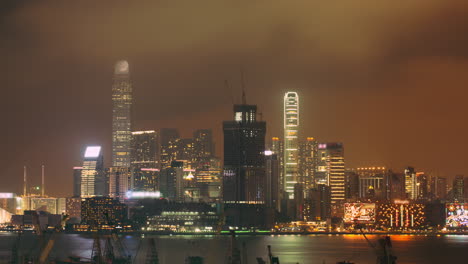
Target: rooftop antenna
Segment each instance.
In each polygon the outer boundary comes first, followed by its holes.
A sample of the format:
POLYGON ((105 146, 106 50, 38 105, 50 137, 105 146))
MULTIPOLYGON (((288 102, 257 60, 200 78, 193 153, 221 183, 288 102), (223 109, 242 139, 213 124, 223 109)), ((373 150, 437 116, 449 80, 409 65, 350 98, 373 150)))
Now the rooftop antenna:
POLYGON ((42 165, 42 182, 41 191, 42 197, 44 197, 45 191, 45 182, 44 173, 45 167, 46 166, 42 165))
POLYGON ((242 93, 242 104, 245 105, 247 104, 246 101, 245 87, 244 74, 243 69, 241 69, 241 77, 242 93))
POLYGON ((23 171, 24 180, 23 187, 23 196, 27 196, 27 171, 26 166, 24 166, 23 171))
POLYGON ((227 90, 230 91, 231 98, 232 104, 235 104, 234 96, 232 95, 232 91, 228 81, 227 79, 225 80, 224 81, 224 85, 227 90))

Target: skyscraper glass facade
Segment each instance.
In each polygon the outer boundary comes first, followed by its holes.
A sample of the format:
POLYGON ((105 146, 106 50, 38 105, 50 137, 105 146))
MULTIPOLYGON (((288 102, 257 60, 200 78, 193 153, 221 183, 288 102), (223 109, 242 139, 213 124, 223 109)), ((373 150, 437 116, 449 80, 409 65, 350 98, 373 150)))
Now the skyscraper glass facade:
POLYGON ((127 61, 120 61, 116 63, 114 73, 114 82, 112 88, 113 115, 112 128, 112 166, 119 167, 130 167, 130 154, 131 132, 131 119, 132 97, 132 87, 129 76, 129 65, 127 61))

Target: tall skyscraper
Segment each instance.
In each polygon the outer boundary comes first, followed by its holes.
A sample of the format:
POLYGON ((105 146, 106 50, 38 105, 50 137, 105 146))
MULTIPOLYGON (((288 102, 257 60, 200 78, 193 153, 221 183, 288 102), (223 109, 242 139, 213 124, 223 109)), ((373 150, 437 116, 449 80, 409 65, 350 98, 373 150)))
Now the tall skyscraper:
POLYGON ((302 183, 299 175, 298 158, 298 151, 299 145, 298 140, 299 118, 299 98, 297 92, 287 92, 284 97, 284 183, 284 187, 289 199, 294 199, 294 187, 296 183, 302 183))
POLYGON ((80 194, 82 198, 86 198, 98 196, 102 196, 107 195, 106 190, 106 183, 104 171, 103 157, 102 155, 101 146, 88 146, 85 151, 83 165, 81 171, 81 189, 80 194))
POLYGON ((112 128, 112 166, 117 167, 130 167, 130 155, 131 133, 131 119, 132 97, 132 87, 129 74, 129 65, 127 61, 120 61, 116 63, 114 71, 114 82, 112 88, 113 115, 112 128))
POLYGON ((123 202, 126 197, 127 192, 133 189, 132 174, 130 168, 126 167, 110 167, 108 172, 109 176, 109 196, 113 198, 118 199, 123 202))
POLYGON ((406 195, 408 199, 416 200, 417 198, 417 184, 416 173, 414 169, 415 168, 409 167, 405 169, 405 189, 406 195))
POLYGON ((280 197, 279 182, 280 184, 279 177, 279 164, 278 155, 270 151, 265 151, 266 165, 266 172, 265 195, 265 202, 266 206, 279 210, 280 208, 280 197))
POLYGON ((156 178, 159 171, 159 165, 157 160, 158 148, 157 140, 158 134, 153 130, 146 131, 136 131, 132 132, 131 155, 131 170, 133 174, 133 189, 137 191, 154 191, 157 185, 156 178))
POLYGON ((459 202, 463 202, 464 200, 464 186, 465 184, 463 175, 456 175, 454 180, 453 181, 453 186, 452 190, 453 196, 453 200, 459 202))
POLYGON ((319 159, 317 169, 317 176, 316 176, 318 184, 325 184, 330 186, 331 202, 333 204, 345 200, 345 169, 344 152, 344 148, 342 143, 329 143, 323 144, 318 144, 318 157, 319 159))
POLYGON ((265 166, 265 157, 264 153, 265 149, 266 122, 256 120, 257 105, 247 105, 244 100, 243 104, 239 105, 234 105, 234 121, 223 121, 224 139, 224 163, 223 186, 223 197, 225 203, 264 204, 265 166))
POLYGON ((83 167, 73 167, 73 196, 76 197, 80 197, 81 195, 81 174, 83 167))
POLYGON ((317 141, 312 137, 307 137, 305 141, 301 141, 299 144, 299 175, 301 175, 302 181, 305 189, 312 188, 315 184, 315 174, 317 163, 317 141))
POLYGON ((277 157, 279 165, 279 187, 280 199, 282 198, 284 191, 284 161, 283 163, 284 155, 284 148, 283 141, 278 137, 272 137, 271 146, 270 150, 275 154, 277 155, 277 157))

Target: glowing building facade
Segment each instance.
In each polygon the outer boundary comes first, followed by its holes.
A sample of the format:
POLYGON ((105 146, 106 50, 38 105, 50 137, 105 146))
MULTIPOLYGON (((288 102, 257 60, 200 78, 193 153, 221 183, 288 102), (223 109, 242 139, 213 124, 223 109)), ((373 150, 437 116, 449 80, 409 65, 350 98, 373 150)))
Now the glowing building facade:
POLYGON ((325 184, 330 186, 331 200, 332 204, 343 201, 345 198, 345 169, 344 152, 344 148, 342 143, 322 143, 318 145, 318 162, 316 180, 317 184, 325 184))
POLYGON ((146 131, 136 131, 132 132, 131 155, 131 169, 133 176, 133 191, 155 191, 157 184, 156 180, 159 172, 159 166, 157 158, 158 148, 157 140, 158 136, 157 132, 153 130, 146 131))
POLYGON ((131 132, 131 119, 132 97, 132 87, 129 75, 129 65, 127 61, 120 61, 116 63, 114 73, 114 82, 112 88, 113 115, 112 126, 112 166, 117 167, 130 167, 130 156, 131 132))
POLYGON ((103 158, 101 148, 101 146, 88 146, 85 151, 83 165, 81 171, 81 178, 80 176, 81 184, 81 188, 80 195, 82 198, 86 198, 98 196, 102 196, 106 195, 106 184, 104 170, 103 158))
POLYGON ((295 184, 300 183, 298 160, 298 151, 299 145, 298 140, 299 118, 299 98, 297 92, 287 92, 284 97, 284 185, 284 190, 287 194, 287 198, 292 199, 294 198, 294 188, 295 184))

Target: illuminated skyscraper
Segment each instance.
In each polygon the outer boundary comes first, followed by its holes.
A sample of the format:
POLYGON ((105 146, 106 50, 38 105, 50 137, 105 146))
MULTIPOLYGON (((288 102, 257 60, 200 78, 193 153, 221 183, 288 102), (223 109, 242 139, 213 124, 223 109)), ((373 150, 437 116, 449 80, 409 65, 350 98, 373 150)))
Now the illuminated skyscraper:
POLYGON ((325 144, 318 144, 318 162, 316 180, 317 184, 325 184, 330 187, 331 201, 332 204, 345 200, 345 173, 344 150, 342 143, 327 143, 325 144))
POLYGON ((284 164, 283 160, 284 156, 284 148, 283 141, 278 137, 272 137, 271 145, 271 149, 270 149, 273 153, 277 155, 279 170, 279 187, 280 198, 282 197, 284 190, 284 164))
POLYGON ((80 194, 82 198, 85 198, 97 196, 102 196, 106 195, 106 184, 104 171, 103 164, 103 158, 101 148, 101 146, 88 146, 85 151, 83 165, 81 171, 81 190, 80 194))
POLYGON ((312 137, 307 137, 306 141, 301 141, 299 144, 299 174, 302 178, 303 183, 305 188, 306 189, 314 187, 315 183, 315 174, 317 162, 317 141, 312 137))
POLYGON ((157 160, 158 148, 157 140, 158 134, 153 130, 146 131, 136 131, 132 132, 131 155, 131 170, 133 174, 133 190, 140 191, 154 191, 156 187, 156 178, 159 171, 159 165, 157 160))
POLYGON ((132 87, 129 76, 129 65, 127 61, 120 61, 116 63, 114 71, 114 82, 112 88, 113 115, 112 128, 112 166, 117 167, 130 167, 130 155, 131 133, 131 119, 132 97, 132 87))
POLYGON ((417 184, 416 173, 414 169, 415 168, 409 167, 405 169, 405 192, 408 199, 416 200, 417 198, 417 184))
POLYGON ((299 117, 299 98, 297 92, 287 92, 284 97, 284 184, 284 188, 287 193, 289 199, 294 199, 294 187, 296 183, 302 183, 299 176, 298 157, 298 150, 299 146, 298 141, 299 117))

